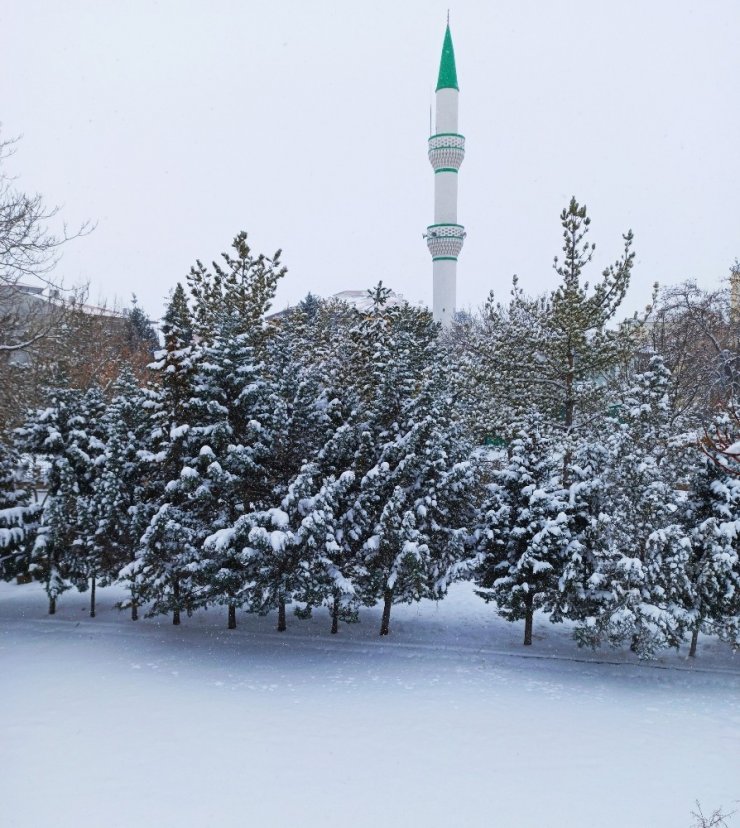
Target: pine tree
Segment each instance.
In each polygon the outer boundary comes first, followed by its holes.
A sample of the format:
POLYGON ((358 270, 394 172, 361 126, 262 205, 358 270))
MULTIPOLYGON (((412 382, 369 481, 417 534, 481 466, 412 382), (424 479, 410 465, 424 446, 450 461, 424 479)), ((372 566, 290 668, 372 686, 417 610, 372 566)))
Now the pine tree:
POLYGON ((425 597, 437 599, 445 594, 450 583, 462 576, 465 570, 468 542, 474 520, 471 507, 475 488, 475 471, 468 459, 470 449, 454 421, 446 374, 443 367, 437 360, 437 353, 430 343, 427 366, 419 381, 420 391, 404 403, 399 433, 383 444, 378 463, 364 478, 362 500, 381 509, 366 545, 365 566, 368 571, 367 583, 371 592, 382 598, 384 605, 381 634, 388 634, 391 605, 396 602, 410 602, 425 597))
POLYGON ((189 568, 198 557, 199 539, 188 513, 187 504, 193 471, 186 463, 190 455, 188 439, 192 418, 191 403, 199 349, 193 340, 192 322, 184 290, 179 283, 173 293, 162 326, 164 348, 156 354, 157 359, 151 366, 160 378, 160 384, 150 406, 150 427, 142 459, 149 463, 151 486, 157 493, 153 516, 143 536, 136 562, 127 572, 128 579, 137 585, 140 600, 152 600, 151 614, 172 612, 173 624, 180 624, 182 609, 192 611, 194 589, 189 568))
POLYGON ((621 427, 614 437, 616 444, 613 464, 607 477, 612 497, 609 536, 612 552, 602 574, 603 599, 596 615, 584 620, 575 634, 581 643, 596 646, 605 641, 613 645, 630 642, 631 649, 643 658, 652 658, 661 647, 679 647, 687 625, 686 603, 691 601, 691 587, 686 570, 690 553, 690 541, 680 521, 675 485, 679 476, 671 448, 671 434, 670 374, 658 354, 650 359, 647 370, 635 376, 620 412, 621 427))
POLYGON ((250 381, 250 389, 260 388, 260 396, 249 409, 252 423, 258 422, 260 428, 251 442, 259 468, 250 470, 249 479, 260 479, 259 489, 251 493, 240 518, 232 514, 205 544, 207 572, 229 573, 232 600, 262 614, 277 608, 279 630, 286 629, 286 605, 298 600, 313 605, 324 603, 324 594, 318 583, 332 584, 324 555, 330 529, 318 529, 329 515, 325 507, 326 481, 316 465, 317 456, 335 427, 338 403, 330 390, 331 378, 324 379, 326 346, 323 340, 328 320, 320 303, 310 299, 279 321, 264 345, 260 384, 250 381), (278 531, 284 539, 275 547, 265 539, 278 537, 278 531), (239 580, 251 586, 251 593, 242 591, 239 580), (241 552, 246 546, 251 551, 245 560, 241 552))
POLYGON ((103 447, 96 433, 101 400, 98 389, 93 389, 86 394, 70 389, 57 389, 51 393, 48 407, 31 413, 27 421, 17 432, 17 443, 19 450, 34 456, 45 465, 44 480, 46 491, 37 529, 29 550, 28 567, 30 573, 44 582, 49 600, 49 613, 54 615, 58 596, 74 585, 83 590, 87 588, 90 570, 87 549, 84 538, 88 530, 86 507, 97 477, 97 461, 103 447))
MULTIPOLYGON (((113 396, 101 420, 101 431, 107 436, 102 468, 89 503, 91 528, 89 544, 98 563, 96 576, 103 585, 116 581, 135 559, 140 540, 152 516, 153 505, 148 485, 148 465, 139 457, 139 451, 144 448, 149 420, 147 412, 149 397, 138 385, 131 371, 125 368, 113 386, 113 396)), ((123 576, 130 588, 130 599, 124 606, 130 607, 133 621, 139 618, 136 579, 128 579, 126 570, 123 576)))
POLYGON ((367 420, 367 406, 362 394, 363 384, 357 371, 357 328, 359 316, 356 310, 342 302, 331 301, 320 303, 313 327, 316 337, 311 352, 321 379, 325 414, 318 449, 314 457, 302 467, 297 480, 307 496, 301 499, 286 499, 283 506, 291 517, 300 521, 312 569, 309 591, 297 596, 310 607, 324 604, 330 612, 332 634, 338 633, 340 621, 351 623, 358 621, 360 601, 358 585, 364 571, 362 560, 363 533, 358 515, 358 497, 362 478, 375 461, 373 438, 367 420))
POLYGON ((219 604, 228 606, 228 628, 236 627, 236 609, 247 601, 247 574, 236 547, 225 542, 228 533, 241 518, 273 507, 274 470, 270 469, 277 439, 276 424, 283 422, 284 405, 281 396, 275 394, 275 380, 270 374, 271 344, 279 334, 265 323, 264 315, 271 305, 278 279, 286 272, 279 264, 279 251, 272 259, 252 255, 243 232, 233 241, 234 254, 223 254, 224 266, 214 262, 210 270, 198 262, 188 277, 193 304, 194 323, 202 353, 188 406, 191 426, 188 436, 187 484, 172 484, 187 491, 186 510, 193 534, 192 543, 202 550, 190 567, 196 589, 195 605, 219 604), (206 543, 217 532, 220 540, 206 543))
POLYGON ((525 620, 524 645, 532 645, 534 611, 539 608, 549 610, 557 603, 561 578, 571 540, 567 510, 567 501, 558 479, 558 457, 540 414, 532 413, 521 418, 508 445, 509 456, 498 469, 492 470, 488 496, 481 507, 482 518, 478 529, 479 543, 475 577, 479 595, 487 601, 495 600, 499 613, 510 621, 525 620))
POLYGON ((695 457, 695 466, 685 506, 685 530, 690 539, 691 551, 687 565, 692 600, 687 609, 690 615, 691 642, 689 656, 695 657, 699 632, 718 635, 721 639, 729 641, 736 647, 740 645, 740 564, 738 556, 740 520, 740 481, 728 475, 708 458, 697 453, 695 457))
POLYGON ((28 563, 25 546, 27 538, 34 533, 41 507, 38 501, 34 498, 27 485, 22 482, 22 468, 16 451, 12 448, 0 442, 0 579, 7 581, 20 575, 25 575, 28 563))
POLYGON ((364 574, 356 585, 364 603, 384 602, 380 634, 388 634, 392 604, 443 595, 448 585, 459 573, 458 565, 464 552, 464 512, 453 515, 465 501, 464 491, 473 471, 465 462, 466 444, 453 424, 449 384, 436 341, 437 329, 428 313, 405 306, 386 308, 387 292, 380 283, 373 292, 373 309, 357 326, 357 357, 362 367, 357 373, 365 379, 359 390, 360 399, 365 401, 369 456, 375 461, 360 479, 360 487, 352 514, 354 533, 364 538, 361 568, 364 574))
POLYGON ((227 252, 222 254, 223 264, 213 262, 210 270, 199 261, 191 270, 187 279, 194 310, 192 325, 199 336, 209 342, 221 328, 224 318, 237 318, 242 330, 256 333, 264 330, 264 317, 272 303, 278 282, 287 272, 280 262, 280 249, 270 258, 263 255, 253 255, 247 240, 247 233, 241 230, 232 242, 233 255, 227 252))
POLYGON ((147 350, 152 357, 160 346, 159 340, 157 334, 143 309, 139 306, 137 298, 133 293, 131 303, 131 308, 126 312, 126 316, 129 327, 129 346, 134 350, 142 346, 147 350))
POLYGON ((460 355, 460 380, 470 409, 477 414, 478 425, 470 424, 481 439, 488 432, 504 432, 517 415, 535 409, 547 416, 552 425, 567 435, 587 427, 594 415, 607 413, 608 378, 634 353, 639 325, 636 319, 615 327, 610 324, 616 315, 628 288, 634 260, 631 231, 624 235, 624 253, 614 264, 606 268, 592 289, 583 280, 585 269, 593 257, 594 245, 586 240, 591 224, 585 208, 573 198, 560 216, 564 239, 562 260, 555 258, 554 268, 560 279, 558 289, 535 299, 527 296, 515 276, 511 299, 508 304, 497 303, 491 293, 480 324, 465 323, 453 340, 460 355))
POLYGON ((620 484, 610 476, 618 443, 609 434, 620 426, 615 418, 595 422, 593 427, 569 439, 567 477, 569 484, 565 493, 570 541, 565 551, 565 558, 558 592, 554 596, 551 612, 551 621, 567 620, 581 622, 600 613, 603 601, 609 601, 610 593, 605 575, 613 565, 616 553, 611 540, 612 513, 615 487, 620 484))
POLYGON ((97 531, 96 497, 105 463, 105 442, 107 435, 104 426, 105 401, 99 388, 95 386, 86 392, 81 401, 81 416, 85 424, 85 433, 88 458, 88 468, 84 485, 81 485, 76 507, 76 535, 74 543, 79 551, 79 559, 85 578, 83 590, 90 586, 90 616, 95 618, 97 587, 99 583, 107 585, 115 575, 110 564, 109 551, 105 545, 101 545, 96 537, 97 531))

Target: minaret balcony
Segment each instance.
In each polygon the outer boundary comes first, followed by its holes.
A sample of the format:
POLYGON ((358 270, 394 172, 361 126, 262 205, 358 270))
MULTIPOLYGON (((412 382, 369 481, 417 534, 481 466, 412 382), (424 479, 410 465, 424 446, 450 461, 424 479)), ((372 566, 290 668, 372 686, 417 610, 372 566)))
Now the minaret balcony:
POLYGON ((436 224, 428 227, 425 236, 430 253, 434 259, 457 258, 461 251, 466 235, 464 226, 456 224, 436 224))
POLYGON ((435 172, 457 172, 461 166, 465 153, 465 137, 455 133, 439 133, 429 137, 429 144, 428 155, 435 172))

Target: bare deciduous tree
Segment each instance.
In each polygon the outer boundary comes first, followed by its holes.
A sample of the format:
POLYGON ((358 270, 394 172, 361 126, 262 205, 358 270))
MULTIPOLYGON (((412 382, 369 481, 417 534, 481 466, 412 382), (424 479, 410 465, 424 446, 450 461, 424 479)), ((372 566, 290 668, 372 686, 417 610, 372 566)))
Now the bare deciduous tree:
POLYGON ((719 808, 714 810, 711 814, 705 815, 698 800, 696 802, 696 811, 692 811, 691 814, 695 821, 692 828, 730 828, 726 820, 734 814, 734 811, 725 813, 719 808))
POLYGON ((26 193, 16 187, 15 180, 7 173, 6 162, 15 150, 17 140, 0 137, 0 389, 0 423, 7 426, 8 410, 7 398, 17 397, 21 386, 28 384, 28 377, 23 374, 24 369, 31 371, 41 349, 64 324, 68 314, 81 300, 81 290, 65 290, 60 279, 55 278, 54 271, 65 243, 91 232, 92 226, 87 222, 71 232, 64 223, 58 231, 51 229, 59 214, 58 207, 47 205, 42 195, 26 193))
POLYGON ((653 322, 649 329, 650 346, 663 355, 673 376, 675 410, 679 413, 694 412, 703 419, 718 404, 737 394, 740 389, 740 321, 731 308, 731 293, 729 289, 707 291, 700 288, 691 280, 679 285, 664 289, 653 312, 653 322))
POLYGON ((88 234, 93 228, 88 222, 73 231, 63 224, 61 232, 53 232, 48 224, 58 216, 59 208, 47 206, 41 194, 27 194, 16 188, 13 178, 6 172, 4 163, 14 152, 18 139, 0 138, 0 285, 12 287, 25 282, 42 283, 57 289, 59 285, 51 276, 58 262, 62 246, 73 239, 88 234))
POLYGON ((712 461, 729 474, 736 477, 740 477, 740 411, 734 399, 729 401, 718 410, 712 423, 704 429, 704 434, 699 443, 703 452, 709 456, 712 461))

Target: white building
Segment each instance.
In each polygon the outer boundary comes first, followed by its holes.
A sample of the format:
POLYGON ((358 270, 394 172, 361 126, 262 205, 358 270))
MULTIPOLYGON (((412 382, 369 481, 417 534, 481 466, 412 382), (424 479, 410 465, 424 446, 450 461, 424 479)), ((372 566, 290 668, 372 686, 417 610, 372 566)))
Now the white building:
POLYGON ((425 236, 433 262, 433 319, 447 326, 452 322, 456 309, 456 290, 457 260, 466 237, 465 229, 458 221, 457 211, 458 189, 458 173, 464 157, 466 139, 458 131, 458 103, 459 93, 453 44, 448 21, 443 44, 436 93, 436 108, 435 131, 429 138, 428 155, 435 173, 434 223, 428 226, 425 236))

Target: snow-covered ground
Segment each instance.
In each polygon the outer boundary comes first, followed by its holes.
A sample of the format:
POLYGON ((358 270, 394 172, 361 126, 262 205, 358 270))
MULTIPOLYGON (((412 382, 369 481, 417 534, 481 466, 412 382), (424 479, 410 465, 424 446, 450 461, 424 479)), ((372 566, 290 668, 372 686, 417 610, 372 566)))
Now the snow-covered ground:
POLYGON ((331 636, 325 610, 307 622, 289 618, 289 632, 275 633, 275 619, 239 615, 239 630, 227 632, 225 612, 204 611, 175 628, 164 618, 132 622, 112 608, 120 592, 101 589, 98 618, 87 617, 87 595, 63 595, 56 617, 47 617, 45 597, 39 586, 0 585, 0 824, 4 828, 95 824, 114 827, 259 826, 446 826, 522 828, 685 828, 697 797, 706 810, 738 807, 740 796, 740 656, 712 640, 702 641, 695 664, 674 653, 641 666, 626 652, 580 652, 564 630, 538 618, 533 648, 521 648, 522 626, 506 624, 465 585, 455 586, 444 603, 394 607, 389 640, 378 638, 379 611, 363 611, 360 623, 331 636))

